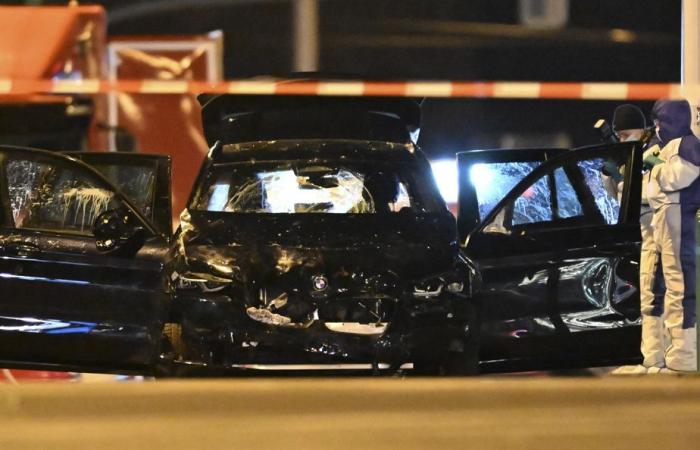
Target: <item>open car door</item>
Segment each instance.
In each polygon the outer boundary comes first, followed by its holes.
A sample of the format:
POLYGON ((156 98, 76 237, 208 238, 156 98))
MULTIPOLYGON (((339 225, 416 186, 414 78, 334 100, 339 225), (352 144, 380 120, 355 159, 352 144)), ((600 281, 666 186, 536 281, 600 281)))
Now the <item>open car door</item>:
POLYGON ((9 367, 51 368, 85 371, 114 371, 149 372, 158 358, 164 311, 167 299, 162 280, 163 261, 168 248, 169 233, 160 232, 129 198, 93 168, 79 161, 61 154, 31 149, 0 147, 0 293, 0 366, 9 367))
POLYGON ((474 158, 468 153, 459 155, 460 173, 460 229, 464 252, 476 262, 481 272, 483 282, 479 295, 483 303, 481 358, 487 370, 489 361, 511 361, 517 366, 560 367, 624 362, 639 356, 639 328, 638 265, 640 236, 639 211, 641 184, 641 149, 637 143, 593 146, 562 153, 533 169, 521 167, 529 158, 521 150, 500 150, 498 162, 474 158), (513 181, 512 173, 523 174, 527 170, 527 175, 513 181))

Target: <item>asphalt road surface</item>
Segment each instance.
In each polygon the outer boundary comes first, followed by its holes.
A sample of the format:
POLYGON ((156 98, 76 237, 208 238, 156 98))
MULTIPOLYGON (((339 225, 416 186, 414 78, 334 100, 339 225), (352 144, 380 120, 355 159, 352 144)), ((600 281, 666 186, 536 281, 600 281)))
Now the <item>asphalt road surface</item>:
POLYGON ((557 378, 397 379, 384 378, 338 379, 264 379, 160 381, 141 383, 65 383, 0 385, 0 449, 8 449, 256 449, 433 449, 437 448, 514 449, 700 449, 700 377, 656 376, 641 377, 557 378))

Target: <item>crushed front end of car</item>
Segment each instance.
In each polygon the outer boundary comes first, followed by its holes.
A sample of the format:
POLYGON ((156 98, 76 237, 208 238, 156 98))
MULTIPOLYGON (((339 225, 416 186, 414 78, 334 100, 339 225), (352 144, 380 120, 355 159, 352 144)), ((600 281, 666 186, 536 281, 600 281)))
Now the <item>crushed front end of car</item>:
MULTIPOLYGON (((354 368, 397 369, 406 363, 423 366, 439 366, 451 353, 464 354, 474 331, 475 308, 470 299, 470 266, 449 251, 449 245, 427 258, 423 244, 392 249, 377 243, 365 246, 361 243, 335 247, 328 242, 318 247, 254 241, 249 237, 244 245, 233 242, 223 245, 211 243, 197 231, 196 237, 182 236, 187 242, 183 253, 174 258, 171 279, 175 296, 172 322, 179 323, 178 358, 189 364, 213 368, 325 368, 354 368)), ((221 218, 208 224, 214 228, 225 227, 221 218)), ((258 223, 253 229, 270 229, 270 223, 258 223)))
POLYGON ((479 360, 475 351, 477 310, 470 296, 473 269, 458 251, 455 221, 434 192, 434 186, 418 189, 417 184, 431 183, 424 172, 399 161, 382 168, 368 161, 356 165, 344 159, 307 162, 308 157, 294 162, 213 165, 181 222, 181 227, 169 266, 174 303, 169 337, 176 360, 191 366, 234 369, 277 368, 305 369, 350 368, 397 369, 406 364, 428 371, 474 372, 479 360))

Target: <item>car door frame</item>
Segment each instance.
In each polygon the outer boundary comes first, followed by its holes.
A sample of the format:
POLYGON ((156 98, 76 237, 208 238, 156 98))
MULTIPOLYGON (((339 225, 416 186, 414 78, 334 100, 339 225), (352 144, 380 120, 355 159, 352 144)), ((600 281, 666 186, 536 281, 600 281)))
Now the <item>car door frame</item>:
MULTIPOLYGON (((475 197, 469 198, 461 197, 460 213, 465 210, 472 212, 466 216, 466 222, 461 225, 460 230, 473 228, 461 241, 464 253, 475 259, 477 266, 484 270, 483 264, 479 262, 480 256, 470 251, 470 242, 479 233, 526 189, 545 176, 553 175, 557 166, 564 166, 563 161, 582 159, 587 155, 594 156, 602 147, 613 153, 615 145, 596 145, 579 148, 559 155, 541 164, 512 188, 484 218, 474 227, 474 206, 479 207, 475 197)), ((629 170, 625 170, 624 185, 618 223, 615 227, 627 230, 631 240, 624 242, 612 242, 616 239, 620 239, 624 232, 617 233, 617 237, 604 243, 597 249, 611 255, 622 254, 625 250, 630 251, 639 241, 639 211, 641 188, 641 145, 633 143, 616 144, 616 146, 632 146, 626 165, 629 170)), ((557 334, 551 335, 556 339, 561 339, 561 331, 565 329, 556 307, 555 298, 550 304, 555 306, 550 310, 552 322, 559 322, 557 334)), ((526 253, 511 255, 511 263, 506 261, 507 257, 501 257, 501 263, 510 264, 529 264, 522 260, 526 253)), ((568 248, 576 247, 577 231, 583 228, 575 226, 567 229, 573 240, 567 242, 568 248)), ((507 161, 509 156, 515 155, 518 150, 504 150, 502 154, 493 151, 490 155, 497 154, 507 161)), ((467 167, 460 165, 460 176, 466 176, 467 167)), ((460 194, 465 192, 464 182, 460 180, 460 194)), ((553 349, 551 342, 538 349, 553 349)), ((566 253, 567 249, 561 248, 558 252, 566 253)), ((499 256, 495 256, 495 262, 497 267, 499 256)), ((527 157, 518 155, 521 161, 527 157)), ((460 216, 460 221, 465 219, 460 216)))
MULTIPOLYGON (((468 234, 469 235, 479 231, 497 215, 497 211, 520 195, 521 191, 543 176, 538 172, 546 172, 547 168, 554 166, 567 159, 579 158, 583 154, 592 153, 601 149, 610 149, 628 147, 634 147, 632 152, 625 165, 632 170, 625 170, 624 179, 624 189, 620 206, 620 219, 618 225, 625 223, 638 225, 641 200, 641 183, 642 163, 641 154, 642 148, 640 142, 629 142, 627 143, 605 144, 593 145, 575 148, 568 151, 560 149, 550 149, 538 150, 546 155, 551 155, 550 151, 555 151, 554 155, 547 158, 511 189, 494 207, 468 234)), ((524 155, 538 154, 530 149, 504 149, 483 151, 490 158, 487 162, 499 162, 528 161, 520 154, 521 150, 524 155), (503 157, 495 161, 491 155, 498 155, 503 157)), ((458 153, 460 184, 460 200, 463 193, 467 201, 477 205, 474 190, 465 189, 463 181, 467 175, 466 168, 461 166, 470 152, 458 153)), ((464 229, 474 221, 474 208, 465 203, 460 205, 458 221, 465 221, 464 229), (461 215, 464 207, 464 217, 461 215)), ((471 164, 481 160, 470 160, 471 164)))
MULTIPOLYGON (((69 307, 63 312, 45 299, 51 298, 50 291, 39 284, 39 290, 30 294, 34 300, 27 305, 18 305, 10 300, 3 307, 31 314, 20 317, 3 317, 12 324, 20 322, 36 324, 37 329, 29 333, 25 325, 4 328, 6 342, 18 349, 24 348, 26 352, 10 353, 10 357, 0 354, 0 359, 4 367, 45 368, 68 370, 150 373, 159 359, 162 329, 168 297, 161 280, 165 257, 169 248, 170 236, 160 233, 119 189, 92 167, 79 160, 56 152, 12 146, 1 146, 0 175, 6 180, 6 161, 9 155, 18 154, 27 159, 50 160, 88 174, 102 186, 111 190, 120 204, 124 206, 146 232, 147 237, 135 256, 130 258, 117 255, 102 254, 94 248, 94 237, 51 230, 16 228, 12 216, 8 186, 1 190, 0 228, 5 239, 31 241, 32 247, 28 250, 41 250, 37 253, 19 251, 12 254, 5 248, 0 256, 5 269, 11 268, 4 278, 28 281, 45 280, 52 282, 71 282, 71 276, 84 277, 84 281, 76 282, 75 299, 82 306, 69 307), (115 302, 115 295, 88 299, 83 298, 88 285, 92 290, 93 285, 107 289, 115 288, 136 297, 125 297, 123 306, 115 302), (44 317, 32 317, 31 312, 51 311, 52 307, 57 320, 44 317), (64 278, 48 272, 58 268, 64 278), (130 312, 127 305, 144 307, 130 312), (101 321, 84 320, 84 317, 99 317, 101 321), (114 278, 125 274, 125 279, 114 278), (22 275, 25 271, 32 276, 22 275)), ((57 302, 67 304, 64 297, 57 302)))

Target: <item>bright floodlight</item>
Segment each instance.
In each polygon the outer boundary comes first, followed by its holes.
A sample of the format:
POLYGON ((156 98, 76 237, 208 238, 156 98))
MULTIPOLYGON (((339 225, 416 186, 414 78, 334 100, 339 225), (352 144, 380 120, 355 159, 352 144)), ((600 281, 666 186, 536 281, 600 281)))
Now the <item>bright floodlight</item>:
POLYGON ((431 161, 432 170, 439 190, 446 203, 457 203, 458 199, 458 177, 457 164, 454 159, 446 159, 444 160, 439 160, 431 161))
POLYGON ((491 182, 493 181, 494 175, 490 167, 486 164, 474 164, 471 168, 469 174, 470 180, 472 184, 478 192, 482 190, 487 189, 491 182))

